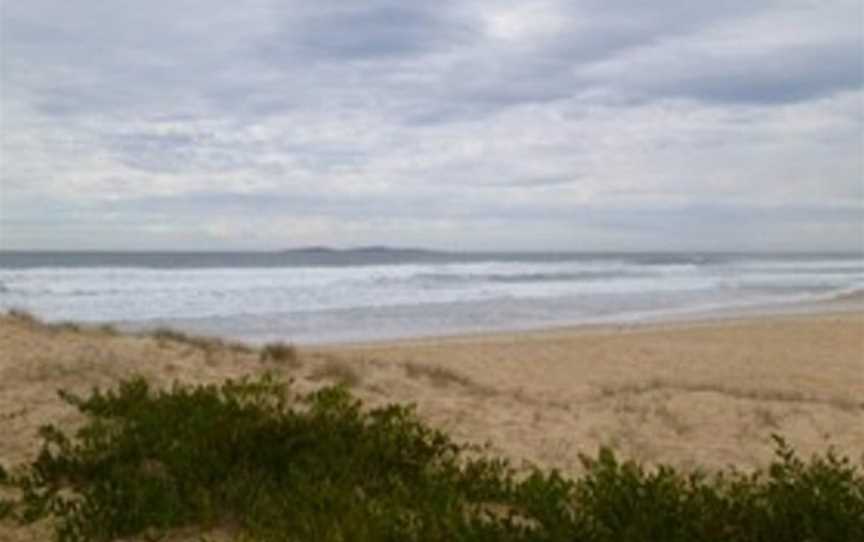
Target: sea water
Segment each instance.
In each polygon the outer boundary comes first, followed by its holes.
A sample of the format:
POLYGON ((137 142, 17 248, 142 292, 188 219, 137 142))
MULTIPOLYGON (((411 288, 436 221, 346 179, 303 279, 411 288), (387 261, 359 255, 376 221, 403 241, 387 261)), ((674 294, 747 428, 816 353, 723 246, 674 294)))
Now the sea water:
POLYGON ((808 302, 850 297, 864 290, 864 257, 860 254, 709 254, 453 253, 373 248, 341 251, 322 248, 263 253, 170 253, 0 252, 0 310, 18 308, 50 321, 111 322, 132 330, 168 325, 189 332, 217 335, 257 342, 279 339, 303 343, 366 340, 593 323, 627 323, 750 308, 776 310, 808 302))

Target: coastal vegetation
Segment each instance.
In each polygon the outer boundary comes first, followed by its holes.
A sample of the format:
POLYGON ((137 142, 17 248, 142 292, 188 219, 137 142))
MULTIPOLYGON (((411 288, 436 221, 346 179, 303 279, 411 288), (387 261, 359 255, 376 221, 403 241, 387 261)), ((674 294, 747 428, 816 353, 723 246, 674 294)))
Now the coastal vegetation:
POLYGON ((300 363, 296 348, 292 345, 281 341, 269 343, 263 346, 260 353, 259 358, 262 362, 269 362, 286 364, 298 367, 300 363))
POLYGON ((108 389, 95 389, 86 396, 60 391, 63 400, 84 415, 84 422, 73 432, 53 424, 41 428, 42 449, 33 462, 1 466, 0 521, 23 523, 49 521, 59 542, 126 539, 153 540, 182 531, 192 540, 299 541, 651 541, 864 541, 864 466, 831 451, 802 460, 778 435, 774 461, 765 469, 744 472, 733 469, 708 472, 662 465, 651 467, 619 459, 610 448, 582 458, 583 472, 576 477, 528 466, 517 468, 484 449, 457 444, 448 435, 423 423, 409 406, 391 405, 367 409, 343 386, 325 387, 310 393, 294 392, 291 382, 268 375, 207 385, 178 384, 164 390, 141 378, 127 379, 108 389))

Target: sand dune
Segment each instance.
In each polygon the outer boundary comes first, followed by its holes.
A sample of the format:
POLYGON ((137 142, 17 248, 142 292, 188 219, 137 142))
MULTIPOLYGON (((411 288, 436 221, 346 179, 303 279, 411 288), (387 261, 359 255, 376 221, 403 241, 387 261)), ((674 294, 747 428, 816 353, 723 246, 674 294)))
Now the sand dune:
POLYGON ((581 329, 359 347, 335 352, 360 358, 390 375, 377 388, 385 398, 417 402, 422 415, 467 440, 490 440, 494 449, 506 455, 568 470, 578 468, 577 451, 594 451, 599 444, 611 445, 638 459, 682 464, 755 466, 771 458, 770 433, 781 433, 806 455, 832 445, 854 455, 864 451, 864 314, 838 314, 615 329, 581 329))
MULTIPOLYGON (((56 397, 58 388, 81 392, 139 373, 158 381, 211 382, 270 370, 294 380, 296 388, 304 391, 339 380, 369 403, 415 402, 422 417, 463 441, 482 444, 512 459, 577 472, 579 452, 593 453, 601 445, 612 445, 625 455, 646 461, 717 467, 733 464, 745 468, 765 463, 771 456, 770 434, 780 433, 804 456, 831 447, 858 458, 864 451, 864 311, 677 324, 584 328, 300 349, 300 359, 287 363, 261 362, 257 351, 215 341, 198 341, 117 334, 108 330, 46 325, 20 317, 0 317, 0 462, 7 467, 33 458, 38 449, 37 427, 48 422, 73 426, 77 415, 56 397)), ((0 526, 0 538, 27 540, 27 534, 5 534, 0 526)))

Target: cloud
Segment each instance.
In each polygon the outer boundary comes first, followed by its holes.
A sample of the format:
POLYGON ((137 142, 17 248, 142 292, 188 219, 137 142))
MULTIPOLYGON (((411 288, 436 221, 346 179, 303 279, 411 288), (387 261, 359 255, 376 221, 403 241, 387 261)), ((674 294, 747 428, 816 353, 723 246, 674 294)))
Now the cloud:
POLYGON ((358 242, 445 245, 457 236, 466 248, 532 248, 540 237, 548 248, 664 248, 674 232, 681 247, 738 248, 746 224, 764 246, 858 249, 862 243, 864 96, 861 8, 858 2, 669 2, 662 7, 635 1, 445 1, 427 5, 381 0, 360 4, 269 0, 76 3, 36 0, 5 5, 2 17, 0 180, 0 247, 133 246, 279 247, 289 244, 358 242))
POLYGON ((340 6, 335 9, 317 6, 298 18, 293 11, 285 21, 285 29, 271 38, 268 43, 277 54, 283 50, 278 44, 289 44, 288 50, 305 58, 318 58, 338 60, 377 59, 406 55, 415 56, 453 48, 470 42, 472 28, 465 22, 445 16, 446 3, 426 5, 392 2, 371 2, 355 5, 340 6))
POLYGON ((809 44, 791 43, 772 47, 741 50, 730 47, 719 47, 715 44, 703 44, 686 48, 671 44, 653 51, 642 51, 633 58, 621 59, 613 64, 594 68, 589 78, 620 94, 642 100, 667 99, 677 97, 717 103, 747 103, 764 104, 797 102, 861 88, 864 83, 864 44, 859 38, 809 44))

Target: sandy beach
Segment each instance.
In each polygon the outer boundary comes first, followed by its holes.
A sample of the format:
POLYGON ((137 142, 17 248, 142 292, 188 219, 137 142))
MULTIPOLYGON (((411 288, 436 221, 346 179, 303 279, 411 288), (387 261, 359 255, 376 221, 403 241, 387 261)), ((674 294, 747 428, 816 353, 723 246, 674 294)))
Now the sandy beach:
POLYGON ((864 451, 864 312, 827 313, 633 326, 581 327, 541 331, 307 348, 300 347, 300 360, 291 364, 261 363, 256 352, 216 341, 200 342, 119 334, 97 329, 45 325, 11 316, 0 319, 0 413, 4 436, 0 443, 0 462, 7 466, 33 457, 38 447, 37 428, 47 422, 72 422, 76 414, 55 396, 58 388, 81 392, 139 373, 159 382, 212 382, 271 370, 295 381, 297 390, 308 390, 336 380, 347 383, 359 397, 374 405, 390 402, 415 403, 422 417, 464 441, 490 445, 494 451, 515 459, 568 470, 578 469, 577 452, 594 452, 599 445, 610 445, 637 459, 709 466, 754 466, 770 459, 770 433, 780 433, 805 455, 830 446, 854 456, 864 451))
POLYGON ((270 371, 295 380, 295 388, 302 391, 341 381, 372 406, 393 402, 415 403, 422 418, 464 442, 490 446, 492 452, 514 460, 578 473, 578 453, 594 453, 600 445, 612 446, 626 456, 649 462, 717 468, 732 464, 745 469, 766 463, 771 457, 771 433, 781 434, 804 456, 832 447, 857 459, 864 450, 864 311, 856 311, 630 326, 582 327, 541 331, 307 348, 300 347, 296 363, 261 362, 258 351, 221 341, 127 335, 110 330, 69 325, 48 325, 22 317, 0 316, 0 464, 8 467, 34 458, 39 448, 37 429, 46 422, 73 428, 78 415, 56 397, 58 388, 82 393, 139 373, 165 386, 173 382, 211 382, 270 371))

